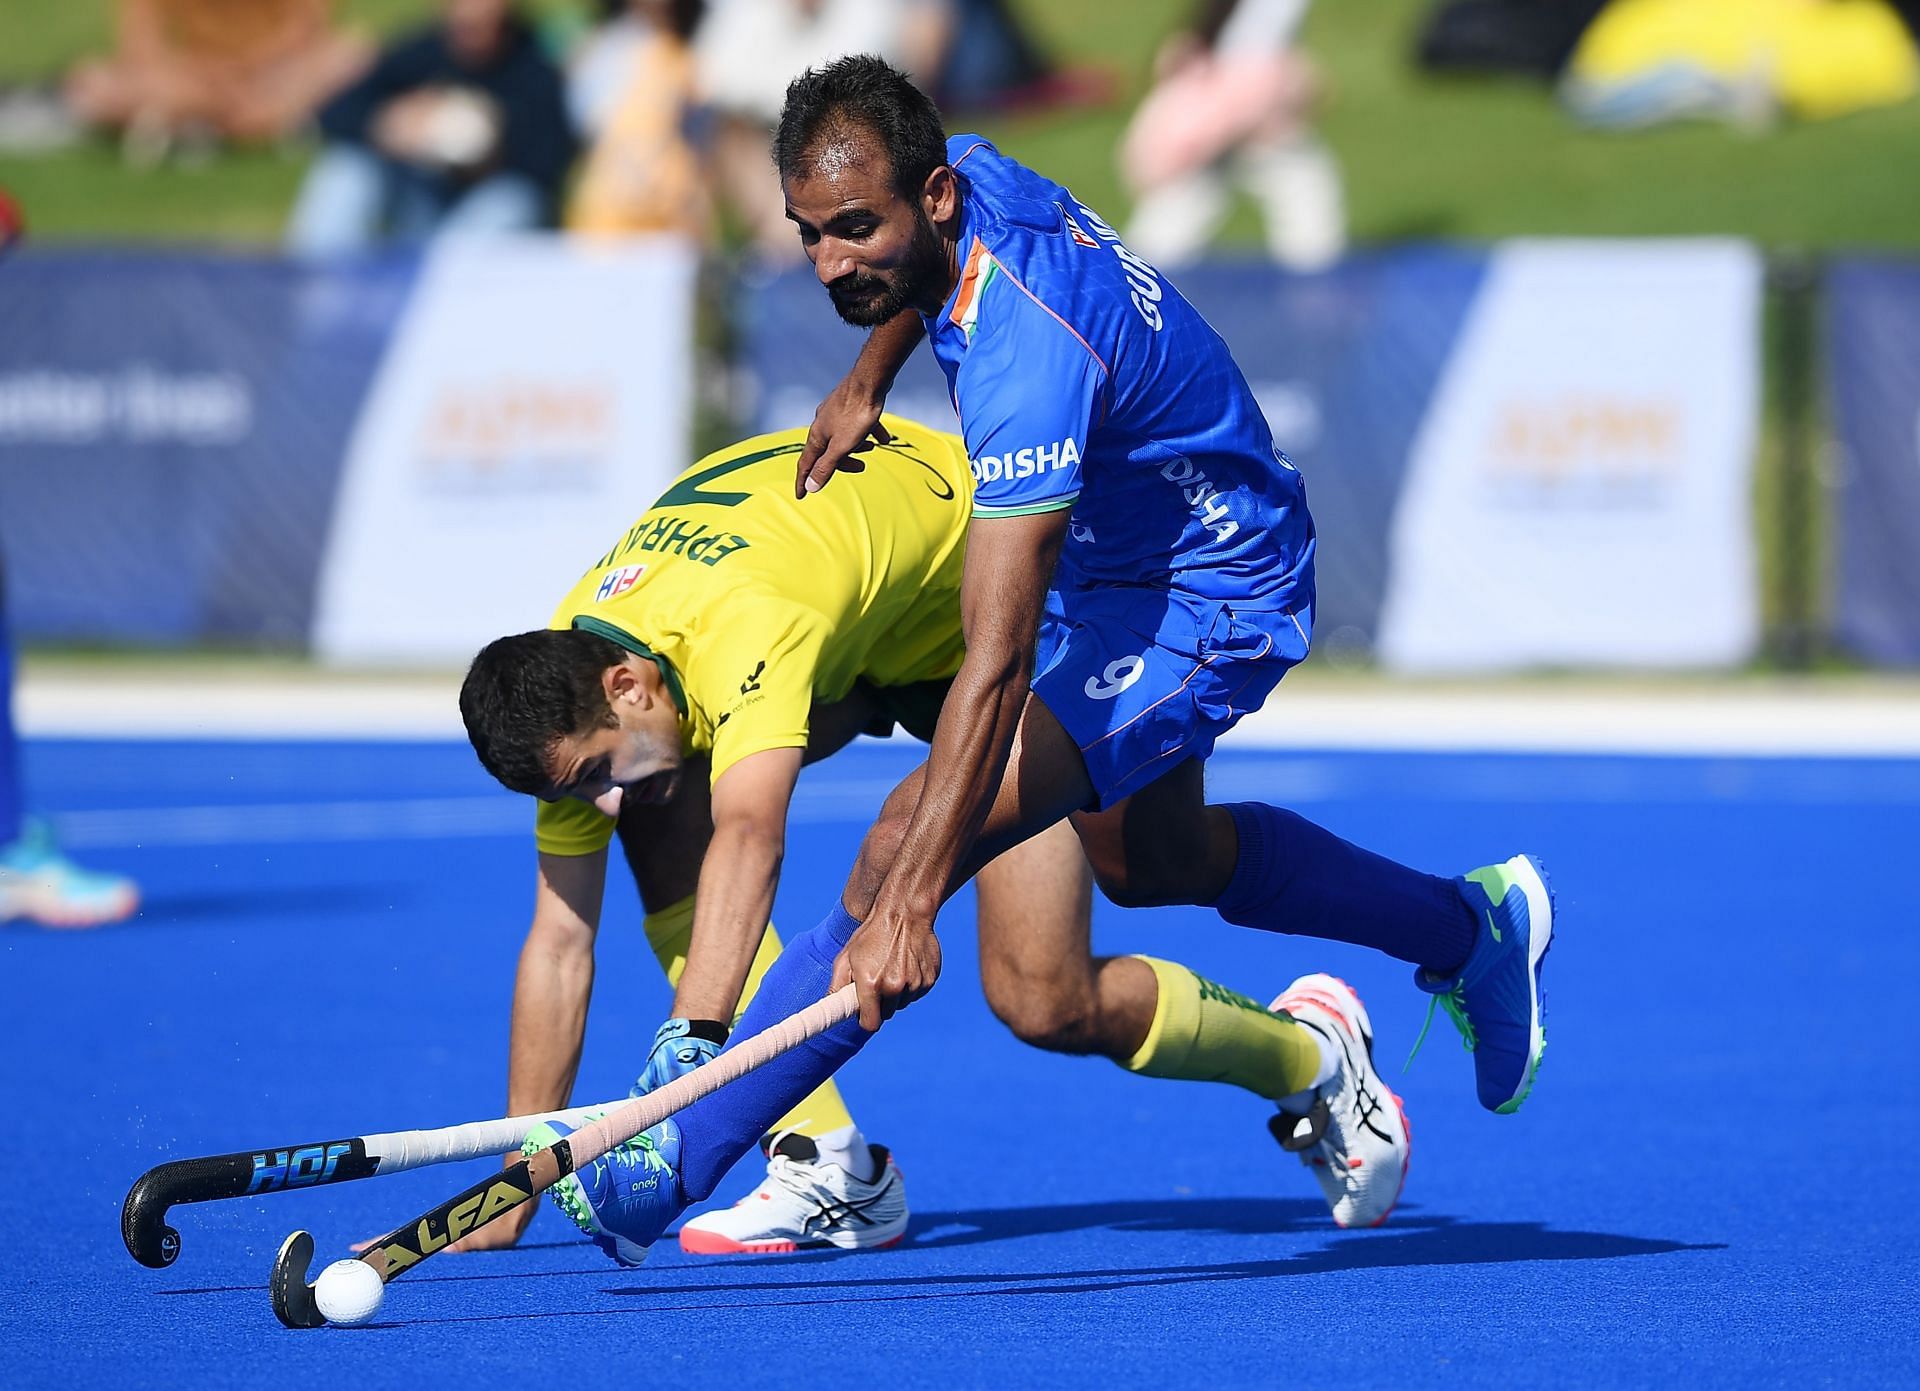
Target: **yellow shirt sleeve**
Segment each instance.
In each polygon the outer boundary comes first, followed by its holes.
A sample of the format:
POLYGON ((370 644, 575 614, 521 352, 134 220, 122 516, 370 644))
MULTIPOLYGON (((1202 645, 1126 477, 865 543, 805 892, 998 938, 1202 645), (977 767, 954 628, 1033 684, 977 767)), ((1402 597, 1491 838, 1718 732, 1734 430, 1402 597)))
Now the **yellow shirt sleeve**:
POLYGON ((580 856, 592 854, 606 847, 614 837, 615 821, 590 804, 574 798, 567 798, 556 802, 538 801, 536 817, 536 845, 540 852, 564 856, 580 856))
POLYGON ((770 599, 755 608, 753 621, 702 637, 696 671, 687 672, 688 698, 703 708, 713 721, 711 778, 715 783, 726 770, 749 755, 771 749, 805 747, 808 739, 815 675, 826 636, 824 619, 814 611, 770 599))

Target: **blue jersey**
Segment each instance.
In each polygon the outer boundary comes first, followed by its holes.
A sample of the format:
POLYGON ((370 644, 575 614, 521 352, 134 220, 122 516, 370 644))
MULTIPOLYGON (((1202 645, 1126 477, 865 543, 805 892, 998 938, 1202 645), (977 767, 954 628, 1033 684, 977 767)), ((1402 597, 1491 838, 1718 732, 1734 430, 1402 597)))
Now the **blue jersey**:
POLYGON ((951 138, 947 156, 961 178, 960 276, 952 296, 927 323, 932 348, 948 379, 976 483, 975 516, 993 517, 1069 508, 1072 514, 1055 587, 1148 586, 1253 609, 1293 611, 1311 602, 1314 535, 1301 477, 1279 448, 1225 342, 1157 270, 1125 248, 1114 231, 1064 188, 1004 156, 980 136, 951 138))

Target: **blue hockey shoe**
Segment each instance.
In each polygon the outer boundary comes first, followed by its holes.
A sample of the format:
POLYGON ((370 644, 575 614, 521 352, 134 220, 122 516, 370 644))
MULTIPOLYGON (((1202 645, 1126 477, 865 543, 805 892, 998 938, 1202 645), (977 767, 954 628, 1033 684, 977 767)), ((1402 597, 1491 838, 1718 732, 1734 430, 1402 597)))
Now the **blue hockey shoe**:
POLYGON ((1504 1115, 1517 1111, 1530 1093, 1545 1049, 1543 963, 1553 937, 1554 898, 1543 868, 1534 858, 1520 854, 1501 864, 1475 869, 1457 881, 1481 928, 1466 963, 1452 977, 1438 977, 1416 969, 1415 981, 1452 1018, 1474 1060, 1478 1098, 1485 1108, 1504 1115))
MULTIPOLYGON (((681 1141, 678 1125, 670 1118, 624 1143, 546 1190, 556 1205, 609 1256, 624 1267, 642 1265, 650 1246, 684 1207, 677 1171, 681 1141)), ((530 1132, 521 1149, 527 1157, 572 1133, 573 1128, 562 1122, 545 1122, 530 1132)))

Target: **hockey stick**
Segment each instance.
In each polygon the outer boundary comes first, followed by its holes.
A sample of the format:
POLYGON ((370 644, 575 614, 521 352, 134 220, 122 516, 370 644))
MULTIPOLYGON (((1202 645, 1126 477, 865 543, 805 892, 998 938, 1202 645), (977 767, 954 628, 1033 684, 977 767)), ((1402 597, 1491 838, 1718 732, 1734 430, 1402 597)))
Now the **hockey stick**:
MULTIPOLYGON (((627 1102, 513 1166, 483 1180, 372 1243, 357 1259, 372 1267, 384 1285, 422 1261, 530 1199, 617 1146, 762 1064, 853 1016, 859 1007, 854 985, 850 984, 717 1055, 712 1061, 653 1092, 627 1102)), ((312 1237, 298 1230, 284 1241, 274 1263, 270 1287, 275 1314, 288 1328, 312 1328, 326 1325, 306 1277, 313 1253, 312 1237)))
POLYGON ((180 1234, 165 1221, 173 1205, 316 1187, 505 1152, 519 1146, 535 1125, 556 1119, 577 1127, 591 1111, 609 1111, 626 1102, 624 1098, 595 1107, 582 1107, 434 1129, 378 1134, 170 1161, 148 1170, 130 1189, 122 1210, 122 1237, 129 1252, 140 1264, 158 1269, 172 1264, 180 1252, 180 1234))

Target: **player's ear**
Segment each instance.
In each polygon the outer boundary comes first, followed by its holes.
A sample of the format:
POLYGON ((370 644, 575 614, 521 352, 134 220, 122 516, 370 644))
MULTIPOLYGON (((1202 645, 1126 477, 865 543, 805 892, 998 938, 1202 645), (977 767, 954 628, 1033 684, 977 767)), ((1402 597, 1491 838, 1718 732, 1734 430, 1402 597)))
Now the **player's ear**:
POLYGON ((922 191, 923 209, 935 226, 942 226, 958 216, 960 199, 957 177, 951 166, 943 164, 934 169, 929 175, 922 191))
POLYGON ((632 658, 602 670, 602 687, 610 705, 637 703, 644 693, 643 679, 632 658))

